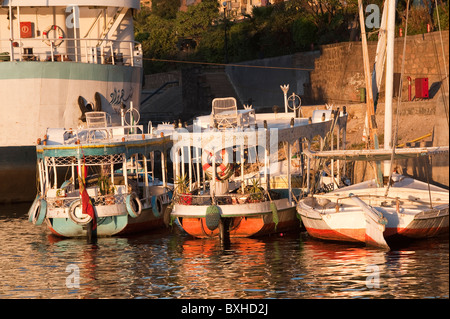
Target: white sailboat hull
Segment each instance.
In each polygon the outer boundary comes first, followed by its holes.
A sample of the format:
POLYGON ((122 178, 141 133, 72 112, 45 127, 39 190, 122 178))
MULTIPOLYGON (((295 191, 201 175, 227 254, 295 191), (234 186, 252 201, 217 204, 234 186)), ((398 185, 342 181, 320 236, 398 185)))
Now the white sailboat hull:
POLYGON ((298 212, 306 229, 311 236, 320 239, 345 242, 353 242, 364 243, 368 245, 382 247, 388 247, 383 236, 385 226, 382 222, 382 218, 375 218, 368 213, 363 211, 359 206, 346 208, 345 211, 336 211, 335 207, 320 207, 315 198, 309 198, 300 202, 298 206, 298 212))
POLYGON ((380 227, 374 227, 369 221, 367 211, 352 200, 350 194, 354 194, 369 207, 373 209, 385 218, 386 222, 385 228, 381 233, 386 240, 393 240, 400 237, 413 238, 426 238, 448 233, 449 229, 449 218, 448 209, 449 191, 444 189, 424 183, 410 178, 403 178, 392 186, 385 197, 386 188, 377 188, 374 180, 339 189, 329 193, 300 201, 297 209, 308 232, 312 236, 318 238, 339 241, 365 242, 371 245, 371 242, 380 243, 381 239, 374 230, 378 229, 380 235, 380 227))

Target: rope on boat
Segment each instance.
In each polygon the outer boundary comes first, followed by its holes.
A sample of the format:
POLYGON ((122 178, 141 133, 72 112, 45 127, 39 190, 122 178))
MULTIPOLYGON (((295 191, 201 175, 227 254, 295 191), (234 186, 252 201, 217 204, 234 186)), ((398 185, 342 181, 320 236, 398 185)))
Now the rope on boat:
MULTIPOLYGON (((323 139, 323 145, 321 150, 329 150, 331 146, 331 141, 334 137, 334 131, 337 121, 339 117, 339 108, 332 111, 332 123, 329 131, 325 135, 323 139)), ((314 173, 315 182, 310 185, 311 189, 307 191, 313 193, 319 189, 320 177, 316 175, 324 170, 327 165, 326 159, 320 158, 317 163, 315 162, 316 169, 314 173)), ((332 176, 334 183, 339 184, 336 180, 334 176, 332 176)))

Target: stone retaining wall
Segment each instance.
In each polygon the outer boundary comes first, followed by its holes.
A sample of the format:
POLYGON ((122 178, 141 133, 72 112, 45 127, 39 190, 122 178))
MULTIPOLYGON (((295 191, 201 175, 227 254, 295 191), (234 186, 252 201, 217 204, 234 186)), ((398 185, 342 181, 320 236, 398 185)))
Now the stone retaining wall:
MULTIPOLYGON (((310 95, 315 103, 355 103, 360 102, 359 89, 365 87, 361 42, 347 42, 321 46, 321 57, 315 60, 315 69, 310 73, 311 90, 310 95)), ((445 72, 439 31, 420 35, 408 36, 406 43, 402 95, 403 100, 408 100, 408 76, 412 78, 412 97, 415 93, 414 80, 418 78, 428 78, 431 98, 442 85, 441 81, 445 78, 445 72)), ((394 73, 400 73, 402 64, 404 38, 396 38, 394 52, 395 56, 394 67, 394 73)), ((449 31, 443 31, 442 36, 447 68, 449 64, 449 31)), ((369 61, 374 61, 377 42, 368 42, 369 61)), ((384 100, 384 83, 380 92, 380 101, 384 100)))

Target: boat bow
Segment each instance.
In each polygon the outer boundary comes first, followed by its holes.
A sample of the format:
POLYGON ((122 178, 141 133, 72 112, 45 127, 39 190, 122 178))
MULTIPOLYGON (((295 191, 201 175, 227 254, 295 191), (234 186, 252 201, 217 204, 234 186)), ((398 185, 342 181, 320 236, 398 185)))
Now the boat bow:
POLYGON ((360 207, 365 215, 366 225, 366 243, 377 246, 386 248, 390 249, 383 235, 387 221, 382 214, 366 203, 357 196, 350 192, 349 196, 352 201, 358 206, 360 207))

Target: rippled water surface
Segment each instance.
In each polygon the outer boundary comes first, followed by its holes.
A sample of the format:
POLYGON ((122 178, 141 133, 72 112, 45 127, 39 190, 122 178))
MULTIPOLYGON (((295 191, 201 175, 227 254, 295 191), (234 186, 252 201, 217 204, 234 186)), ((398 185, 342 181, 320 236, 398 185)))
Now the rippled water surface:
POLYGON ((0 206, 0 298, 248 298, 449 298, 449 237, 402 244, 388 252, 360 246, 328 243, 312 239, 305 232, 272 236, 258 239, 232 239, 230 247, 224 249, 217 240, 198 240, 175 231, 166 230, 157 234, 128 237, 99 238, 96 245, 90 244, 83 239, 60 239, 49 235, 44 225, 34 226, 27 221, 26 214, 29 204, 0 206))

